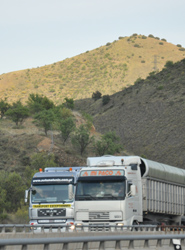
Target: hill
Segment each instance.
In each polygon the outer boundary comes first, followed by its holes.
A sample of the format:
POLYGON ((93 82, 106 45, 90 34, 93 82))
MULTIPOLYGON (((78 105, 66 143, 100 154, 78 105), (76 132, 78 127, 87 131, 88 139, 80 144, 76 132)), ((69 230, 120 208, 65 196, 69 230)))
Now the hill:
POLYGON ((174 45, 168 42, 164 39, 160 39, 151 35, 147 36, 134 34, 129 37, 119 37, 119 39, 111 43, 109 42, 105 45, 74 57, 66 59, 65 60, 41 67, 23 70, 0 75, 0 99, 6 97, 9 103, 19 99, 24 102, 27 100, 30 93, 37 93, 42 94, 53 100, 56 104, 60 104, 65 97, 76 99, 82 99, 91 97, 93 92, 99 90, 103 95, 116 93, 133 84, 139 78, 145 79, 151 71, 160 71, 169 60, 176 62, 182 60, 185 56, 185 49, 180 46, 182 45, 174 45))
POLYGON ((115 131, 121 137, 121 141, 127 151, 131 154, 143 156, 152 160, 157 161, 185 169, 185 135, 184 131, 185 125, 184 113, 185 109, 185 58, 183 60, 167 67, 157 74, 152 73, 144 80, 139 80, 132 86, 112 95, 108 104, 104 105, 102 103, 102 99, 95 101, 91 98, 91 99, 80 100, 75 102, 75 106, 77 110, 82 110, 91 114, 94 119, 94 124, 97 131, 103 133, 107 131, 115 131))

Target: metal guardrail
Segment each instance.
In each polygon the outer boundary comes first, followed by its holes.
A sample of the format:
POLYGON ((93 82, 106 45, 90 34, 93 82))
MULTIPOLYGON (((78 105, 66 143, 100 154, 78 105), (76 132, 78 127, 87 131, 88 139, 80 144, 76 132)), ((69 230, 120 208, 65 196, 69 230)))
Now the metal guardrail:
POLYGON ((62 226, 54 224, 46 225, 40 225, 20 224, 0 224, 0 234, 3 233, 30 233, 36 231, 39 227, 41 234, 42 232, 44 233, 46 229, 48 233, 49 232, 71 232, 114 232, 119 231, 117 232, 124 231, 162 231, 167 232, 172 231, 185 232, 185 226, 168 226, 148 225, 137 225, 129 226, 131 225, 119 226, 114 226, 104 225, 100 226, 100 224, 96 224, 85 226, 76 226, 72 229, 70 225, 68 226, 62 226))
POLYGON ((19 239, 0 239, 0 250, 5 249, 6 246, 11 246, 22 245, 22 249, 26 250, 29 244, 30 245, 37 245, 37 250, 38 248, 39 250, 38 245, 44 245, 42 249, 46 250, 53 249, 49 247, 53 244, 63 244, 62 248, 59 249, 69 249, 68 246, 69 243, 83 243, 83 245, 81 249, 91 249, 89 248, 88 247, 88 243, 91 242, 100 242, 99 244, 99 248, 95 248, 98 249, 105 249, 104 243, 107 242, 114 241, 115 243, 115 249, 122 249, 121 245, 120 244, 121 241, 129 241, 129 244, 127 249, 134 249, 134 241, 139 241, 143 240, 145 242, 144 243, 141 249, 149 249, 150 245, 149 241, 152 240, 157 240, 156 246, 159 247, 156 249, 159 249, 162 245, 162 240, 166 239, 170 240, 170 242, 169 246, 173 245, 173 249, 181 249, 180 239, 181 241, 185 241, 185 235, 183 234, 174 234, 176 235, 168 234, 159 234, 153 235, 155 234, 139 235, 134 234, 136 235, 129 234, 131 235, 120 235, 88 236, 65 237, 49 238, 35 238, 29 239, 31 238, 19 239), (174 239, 174 235, 175 237, 175 242, 174 239))

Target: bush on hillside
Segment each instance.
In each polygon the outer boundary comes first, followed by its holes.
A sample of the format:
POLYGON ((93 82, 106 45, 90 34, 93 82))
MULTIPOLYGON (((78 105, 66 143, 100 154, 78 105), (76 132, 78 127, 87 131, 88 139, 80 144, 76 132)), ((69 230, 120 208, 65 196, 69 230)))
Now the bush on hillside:
POLYGON ((73 110, 74 108, 74 99, 72 98, 67 98, 67 96, 65 99, 65 103, 63 103, 63 106, 69 109, 73 110))
POLYGON ((179 51, 185 51, 185 48, 181 47, 183 48, 179 48, 179 51))
POLYGON ((96 100, 95 101, 101 98, 102 95, 101 92, 97 91, 95 92, 93 92, 92 97, 92 99, 96 100))
POLYGON ((94 147, 96 155, 99 156, 105 155, 107 154, 114 155, 116 153, 120 153, 121 149, 123 149, 122 145, 121 145, 117 143, 121 140, 120 139, 116 134, 114 131, 112 132, 108 132, 104 134, 101 138, 101 140, 99 140, 94 143, 94 147))
POLYGON ((169 61, 171 60, 167 61, 165 65, 163 66, 166 68, 170 68, 174 65, 173 61, 169 61))
POLYGON ((102 99, 102 101, 103 105, 104 105, 108 104, 110 100, 110 96, 108 95, 104 95, 102 99))
POLYGON ((4 116, 6 112, 10 107, 10 103, 9 105, 7 101, 6 102, 7 98, 3 99, 5 100, 1 99, 0 102, 0 118, 2 119, 4 116))
POLYGON ((140 48, 140 45, 138 44, 134 44, 134 47, 140 48))
MULTIPOLYGON (((39 152, 41 153, 36 153, 32 155, 31 160, 31 168, 35 170, 37 171, 35 172, 39 171, 40 168, 44 168, 43 169, 47 167, 57 167, 57 163, 55 162, 55 158, 54 154, 49 154, 46 152, 39 152)), ((30 173, 31 173, 31 177, 33 174, 33 172, 29 172, 32 170, 28 168, 25 170, 27 170, 27 174, 30 173)))

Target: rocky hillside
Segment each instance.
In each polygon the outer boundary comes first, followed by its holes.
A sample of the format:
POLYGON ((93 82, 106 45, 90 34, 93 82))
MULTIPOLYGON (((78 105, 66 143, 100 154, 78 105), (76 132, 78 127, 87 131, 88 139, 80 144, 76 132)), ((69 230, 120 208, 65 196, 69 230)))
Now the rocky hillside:
POLYGON ((65 97, 76 99, 82 99, 91 97, 93 92, 99 90, 103 95, 116 93, 133 84, 139 77, 144 79, 153 71, 161 71, 168 60, 175 62, 182 60, 185 56, 185 50, 180 44, 176 45, 169 43, 164 39, 160 39, 151 35, 147 36, 134 34, 129 37, 119 37, 119 39, 113 42, 107 42, 107 44, 93 50, 65 60, 41 67, 8 73, 0 75, 0 99, 6 97, 9 102, 17 101, 19 99, 24 102, 27 100, 30 93, 37 93, 42 94, 53 100, 57 104, 61 104, 61 103, 65 97))
POLYGON ((120 137, 123 144, 127 151, 135 155, 142 155, 147 158, 185 169, 185 132, 184 134, 185 122, 184 114, 185 108, 185 59, 173 65, 170 65, 157 74, 152 73, 151 75, 144 80, 137 81, 134 85, 109 97, 111 101, 105 105, 102 104, 102 98, 96 101, 88 99, 76 101, 76 110, 83 110, 93 115, 95 128, 99 131, 103 133, 110 130, 115 130, 120 137))

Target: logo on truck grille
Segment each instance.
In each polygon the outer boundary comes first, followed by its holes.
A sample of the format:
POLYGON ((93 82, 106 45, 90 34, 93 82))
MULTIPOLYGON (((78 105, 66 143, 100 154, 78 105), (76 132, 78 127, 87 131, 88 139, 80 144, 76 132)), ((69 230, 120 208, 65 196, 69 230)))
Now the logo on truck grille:
POLYGON ((104 219, 109 220, 109 212, 89 212, 89 220, 106 220, 104 219))

